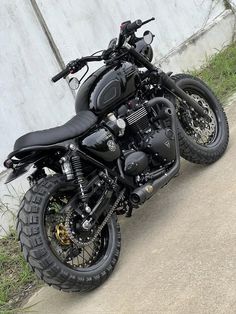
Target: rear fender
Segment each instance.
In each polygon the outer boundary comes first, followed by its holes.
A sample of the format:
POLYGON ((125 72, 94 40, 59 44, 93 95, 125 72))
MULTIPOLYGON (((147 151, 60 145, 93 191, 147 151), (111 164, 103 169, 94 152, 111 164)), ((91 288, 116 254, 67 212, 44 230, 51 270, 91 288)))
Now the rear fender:
POLYGON ((24 148, 18 151, 14 151, 8 155, 8 159, 4 162, 4 166, 9 169, 10 169, 10 173, 6 179, 5 184, 9 183, 19 177, 25 173, 34 165, 39 168, 46 166, 50 167, 50 163, 54 164, 57 161, 66 153, 67 149, 66 145, 60 145, 56 145, 40 146, 35 146, 24 148))
POLYGON ((24 164, 18 165, 14 168, 8 171, 10 171, 10 172, 6 179, 5 184, 7 184, 19 177, 25 173, 32 167, 33 163, 29 164, 24 164))

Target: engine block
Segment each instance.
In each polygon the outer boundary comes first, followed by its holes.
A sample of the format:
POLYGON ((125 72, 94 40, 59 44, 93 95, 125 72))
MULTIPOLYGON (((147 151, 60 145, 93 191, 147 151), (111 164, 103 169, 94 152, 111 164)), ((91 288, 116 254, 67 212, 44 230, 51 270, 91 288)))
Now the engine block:
POLYGON ((134 111, 129 115, 126 118, 126 120, 133 132, 140 132, 140 130, 144 130, 150 127, 149 120, 148 121, 147 111, 145 107, 143 106, 141 107, 135 111, 134 111))

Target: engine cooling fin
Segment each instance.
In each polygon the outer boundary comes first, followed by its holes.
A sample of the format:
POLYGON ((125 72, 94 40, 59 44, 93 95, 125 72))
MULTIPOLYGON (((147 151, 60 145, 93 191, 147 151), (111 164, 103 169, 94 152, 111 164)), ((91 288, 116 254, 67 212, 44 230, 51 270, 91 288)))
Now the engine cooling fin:
POLYGON ((149 127, 149 123, 148 119, 147 112, 146 108, 143 106, 141 107, 126 117, 126 120, 128 124, 134 132, 138 132, 138 131, 146 129, 149 127))

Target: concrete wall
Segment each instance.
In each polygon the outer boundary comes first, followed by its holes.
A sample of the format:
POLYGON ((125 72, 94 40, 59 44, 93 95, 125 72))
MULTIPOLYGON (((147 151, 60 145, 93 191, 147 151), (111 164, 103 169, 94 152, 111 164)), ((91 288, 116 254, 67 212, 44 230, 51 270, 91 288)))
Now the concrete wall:
MULTIPOLYGON (((13 145, 16 138, 27 132, 43 128, 51 127, 61 123, 70 118, 74 113, 74 99, 65 80, 54 86, 50 81, 51 76, 60 70, 46 37, 40 26, 30 3, 28 0, 15 1, 1 0, 0 19, 0 67, 1 71, 0 84, 0 115, 1 119, 0 128, 0 173, 3 169, 2 164, 8 153, 13 150, 13 145)), ((12 216, 8 211, 3 215, 8 206, 15 211, 17 210, 17 203, 19 198, 27 188, 27 184, 26 180, 19 179, 12 185, 7 186, 2 183, 5 181, 6 173, 0 174, 0 235, 4 233, 3 230, 7 229, 12 220, 12 216)))
MULTIPOLYGON (((153 43, 156 61, 157 61, 178 47, 185 41, 194 34, 204 29, 213 22, 216 17, 220 16, 225 9, 223 1, 201 0, 182 0, 178 1, 174 0, 163 1, 159 0, 103 0, 97 1, 91 0, 83 1, 73 0, 67 1, 49 0, 37 0, 37 3, 47 23, 49 29, 63 58, 67 62, 73 58, 88 55, 98 50, 106 48, 111 38, 118 36, 119 30, 119 26, 122 21, 140 19, 144 20, 154 16, 157 20, 152 22, 137 32, 138 35, 142 35, 144 30, 148 29, 152 31, 156 36, 153 43)), ((93 64, 91 69, 95 69, 97 65, 93 64)))
MULTIPOLYGON (((234 17, 231 11, 226 11, 222 0, 170 0, 166 1, 154 0, 86 0, 49 0, 0 0, 0 66, 1 70, 0 85, 1 96, 0 101, 0 113, 1 117, 0 132, 0 173, 3 169, 2 163, 8 153, 12 150, 15 139, 26 132, 56 126, 68 120, 74 113, 74 98, 66 82, 62 80, 56 84, 51 83, 50 78, 61 69, 55 54, 55 50, 60 54, 59 58, 64 64, 74 58, 87 55, 106 47, 111 38, 118 36, 120 22, 130 19, 134 20, 138 18, 145 19, 155 16, 157 21, 151 23, 137 34, 142 35, 143 30, 150 29, 156 36, 153 44, 156 64, 161 62, 164 67, 176 71, 202 64, 207 54, 211 54, 225 45, 231 40, 234 27, 234 17), (37 5, 52 41, 50 42, 41 25, 33 7, 32 2, 37 5)), ((11 199, 3 196, 10 193, 2 183, 6 176, 3 172, 0 176, 0 197, 2 202, 12 203, 11 199)), ((18 179, 13 185, 10 194, 16 189, 16 194, 21 194, 21 183, 26 190, 26 180, 18 179)), ((0 224, 8 225, 9 218, 4 217, 0 224)), ((91 70, 96 69, 101 63, 91 65, 91 70)))
POLYGON ((170 70, 174 72, 182 72, 191 69, 198 68, 203 65, 210 56, 213 55, 228 45, 232 40, 233 36, 233 32, 235 24, 235 16, 230 9, 223 12, 206 26, 204 29, 201 29, 195 33, 193 35, 178 46, 170 50, 169 53, 160 59, 156 57, 154 62, 159 63, 164 70, 170 70))
POLYGON ((73 99, 71 92, 68 88, 67 84, 63 81, 58 84, 52 84, 50 81, 51 76, 59 71, 60 69, 52 52, 46 37, 40 26, 30 3, 28 0, 16 1, 1 0, 0 19, 0 67, 1 71, 0 86, 1 95, 0 100, 0 114, 1 118, 0 129, 0 141, 1 145, 0 154, 0 166, 8 153, 12 150, 15 139, 24 133, 42 128, 46 128, 51 127, 63 122, 74 114, 73 99))

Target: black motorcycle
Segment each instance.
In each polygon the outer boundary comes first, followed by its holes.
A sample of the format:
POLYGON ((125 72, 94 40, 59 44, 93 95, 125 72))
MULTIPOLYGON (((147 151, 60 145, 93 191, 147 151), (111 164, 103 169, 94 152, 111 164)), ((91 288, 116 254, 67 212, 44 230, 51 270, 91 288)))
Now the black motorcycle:
MULTIPOLYGON (((103 60, 105 64, 86 79, 79 89, 76 98, 76 115, 64 125, 49 129, 28 133, 16 140, 13 151, 4 163, 5 167, 12 169, 6 184, 28 171, 33 166, 34 170, 28 178, 31 186, 23 198, 17 220, 17 231, 25 259, 38 276, 48 284, 66 291, 89 291, 101 285, 111 274, 118 260, 121 243, 121 238, 117 215, 124 214, 128 217, 132 216, 132 211, 146 201, 178 174, 180 166, 180 156, 192 162, 200 164, 211 164, 220 158, 226 149, 229 137, 229 133, 227 119, 221 105, 209 87, 199 79, 186 74, 173 75, 164 72, 151 63, 153 56, 151 44, 154 37, 150 31, 145 31, 142 38, 137 38, 135 31, 155 18, 143 22, 139 19, 132 23, 128 21, 121 24, 119 38, 112 39, 107 49, 99 55, 95 54, 71 61, 65 69, 52 78, 53 82, 77 72, 90 62, 103 60)), ((79 81, 72 77, 69 84, 76 85, 79 81)))

